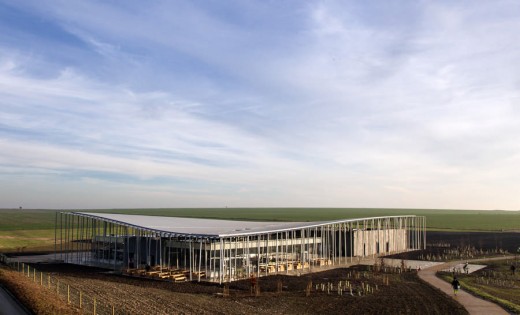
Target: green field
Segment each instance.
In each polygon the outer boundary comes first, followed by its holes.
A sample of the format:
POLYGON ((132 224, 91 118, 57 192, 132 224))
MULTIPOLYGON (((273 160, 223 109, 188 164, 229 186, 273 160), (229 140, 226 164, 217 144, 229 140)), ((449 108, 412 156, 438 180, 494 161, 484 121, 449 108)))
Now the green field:
MULTIPOLYGON (((173 209, 118 209, 96 210, 76 210, 78 211, 153 215, 241 220, 278 221, 319 221, 349 218, 357 218, 394 215, 417 215, 426 216, 428 230, 475 231, 520 231, 520 211, 445 210, 423 209, 380 209, 358 208, 220 208, 175 208, 173 209)), ((22 210, 0 209, 0 250, 13 249, 25 247, 29 248, 53 244, 54 238, 54 230, 55 210, 22 210)))
MULTIPOLYGON (((514 314, 520 314, 520 274, 511 275, 510 266, 513 264, 520 268, 520 261, 510 258, 502 260, 480 261, 479 264, 487 265, 486 268, 471 274, 462 274, 458 275, 459 280, 463 289, 483 298, 499 304, 514 314)), ((451 284, 452 276, 448 273, 441 273, 440 277, 451 284)))

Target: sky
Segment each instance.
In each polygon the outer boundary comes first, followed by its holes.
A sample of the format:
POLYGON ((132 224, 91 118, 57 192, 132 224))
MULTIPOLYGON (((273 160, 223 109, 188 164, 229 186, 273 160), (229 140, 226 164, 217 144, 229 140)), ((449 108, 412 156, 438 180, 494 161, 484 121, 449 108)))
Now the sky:
POLYGON ((520 6, 517 1, 150 1, 35 1, 0 0, 0 208, 57 208, 260 207, 344 207, 520 210, 520 19, 520 6))

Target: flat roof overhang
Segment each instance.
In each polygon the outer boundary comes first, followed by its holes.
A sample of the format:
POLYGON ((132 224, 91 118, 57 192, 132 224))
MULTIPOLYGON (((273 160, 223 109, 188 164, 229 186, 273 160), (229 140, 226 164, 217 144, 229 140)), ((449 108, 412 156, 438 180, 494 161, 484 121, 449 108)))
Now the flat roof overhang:
POLYGON ((416 215, 391 216, 362 218, 312 222, 276 222, 254 221, 241 221, 210 219, 155 216, 100 213, 78 212, 62 212, 65 214, 71 214, 96 219, 159 233, 163 233, 178 236, 209 238, 216 238, 242 236, 281 232, 308 228, 319 227, 332 224, 355 222, 370 220, 390 218, 412 218, 416 215))

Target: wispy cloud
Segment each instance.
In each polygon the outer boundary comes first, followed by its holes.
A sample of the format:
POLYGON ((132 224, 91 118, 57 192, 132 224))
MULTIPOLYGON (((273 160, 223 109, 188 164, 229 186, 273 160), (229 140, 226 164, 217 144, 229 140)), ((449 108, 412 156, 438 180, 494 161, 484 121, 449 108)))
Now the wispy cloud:
POLYGON ((517 209, 520 146, 516 138, 520 131, 519 65, 520 59, 519 10, 514 2, 474 2, 471 6, 447 2, 365 4, 341 1, 272 3, 240 2, 223 4, 154 2, 143 8, 140 2, 129 1, 118 5, 106 2, 4 2, 0 4, 0 155, 1 185, 10 187, 0 193, 5 206, 16 206, 21 200, 36 207, 228 206, 337 206, 517 209), (93 201, 85 197, 92 193, 101 196, 93 201))

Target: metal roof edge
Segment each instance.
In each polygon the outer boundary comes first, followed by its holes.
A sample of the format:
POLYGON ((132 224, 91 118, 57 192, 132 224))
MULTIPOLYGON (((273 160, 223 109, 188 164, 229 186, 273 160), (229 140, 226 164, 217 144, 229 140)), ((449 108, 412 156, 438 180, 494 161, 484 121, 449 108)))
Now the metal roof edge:
MULTIPOLYGON (((178 233, 145 227, 118 220, 107 218, 90 213, 70 211, 60 212, 62 214, 71 214, 80 216, 89 217, 114 223, 139 229, 159 233, 163 233, 171 236, 174 235, 178 237, 210 238, 217 238, 232 237, 253 235, 262 234, 274 233, 278 232, 298 230, 297 229, 318 227, 333 224, 355 222, 370 220, 394 218, 424 217, 425 216, 409 215, 402 215, 384 216, 360 218, 346 219, 327 221, 320 221, 308 222, 300 226, 288 228, 246 232, 221 234, 204 234, 182 233, 178 233)), ((181 218, 179 217, 173 217, 155 216, 153 217, 166 218, 181 218)), ((194 220, 205 218, 189 218, 194 220)), ((284 222, 287 223, 301 223, 299 222, 284 222)), ((278 223, 283 223, 279 221, 272 221, 278 223)), ((121 214, 124 215, 133 215, 131 214, 121 214)), ((219 219, 210 219, 214 221, 219 219)), ((228 222, 233 220, 224 220, 228 222)), ((106 214, 112 214, 111 212, 106 214)))
POLYGON ((219 234, 219 237, 225 237, 242 236, 258 234, 273 233, 285 231, 298 230, 298 229, 307 228, 317 227, 327 225, 340 223, 355 222, 359 221, 379 219, 392 218, 417 217, 423 217, 425 216, 407 215, 397 215, 395 216, 387 216, 371 217, 363 218, 345 219, 329 221, 320 221, 310 222, 302 226, 292 228, 282 229, 277 229, 269 230, 258 232, 232 233, 226 234, 219 234))

